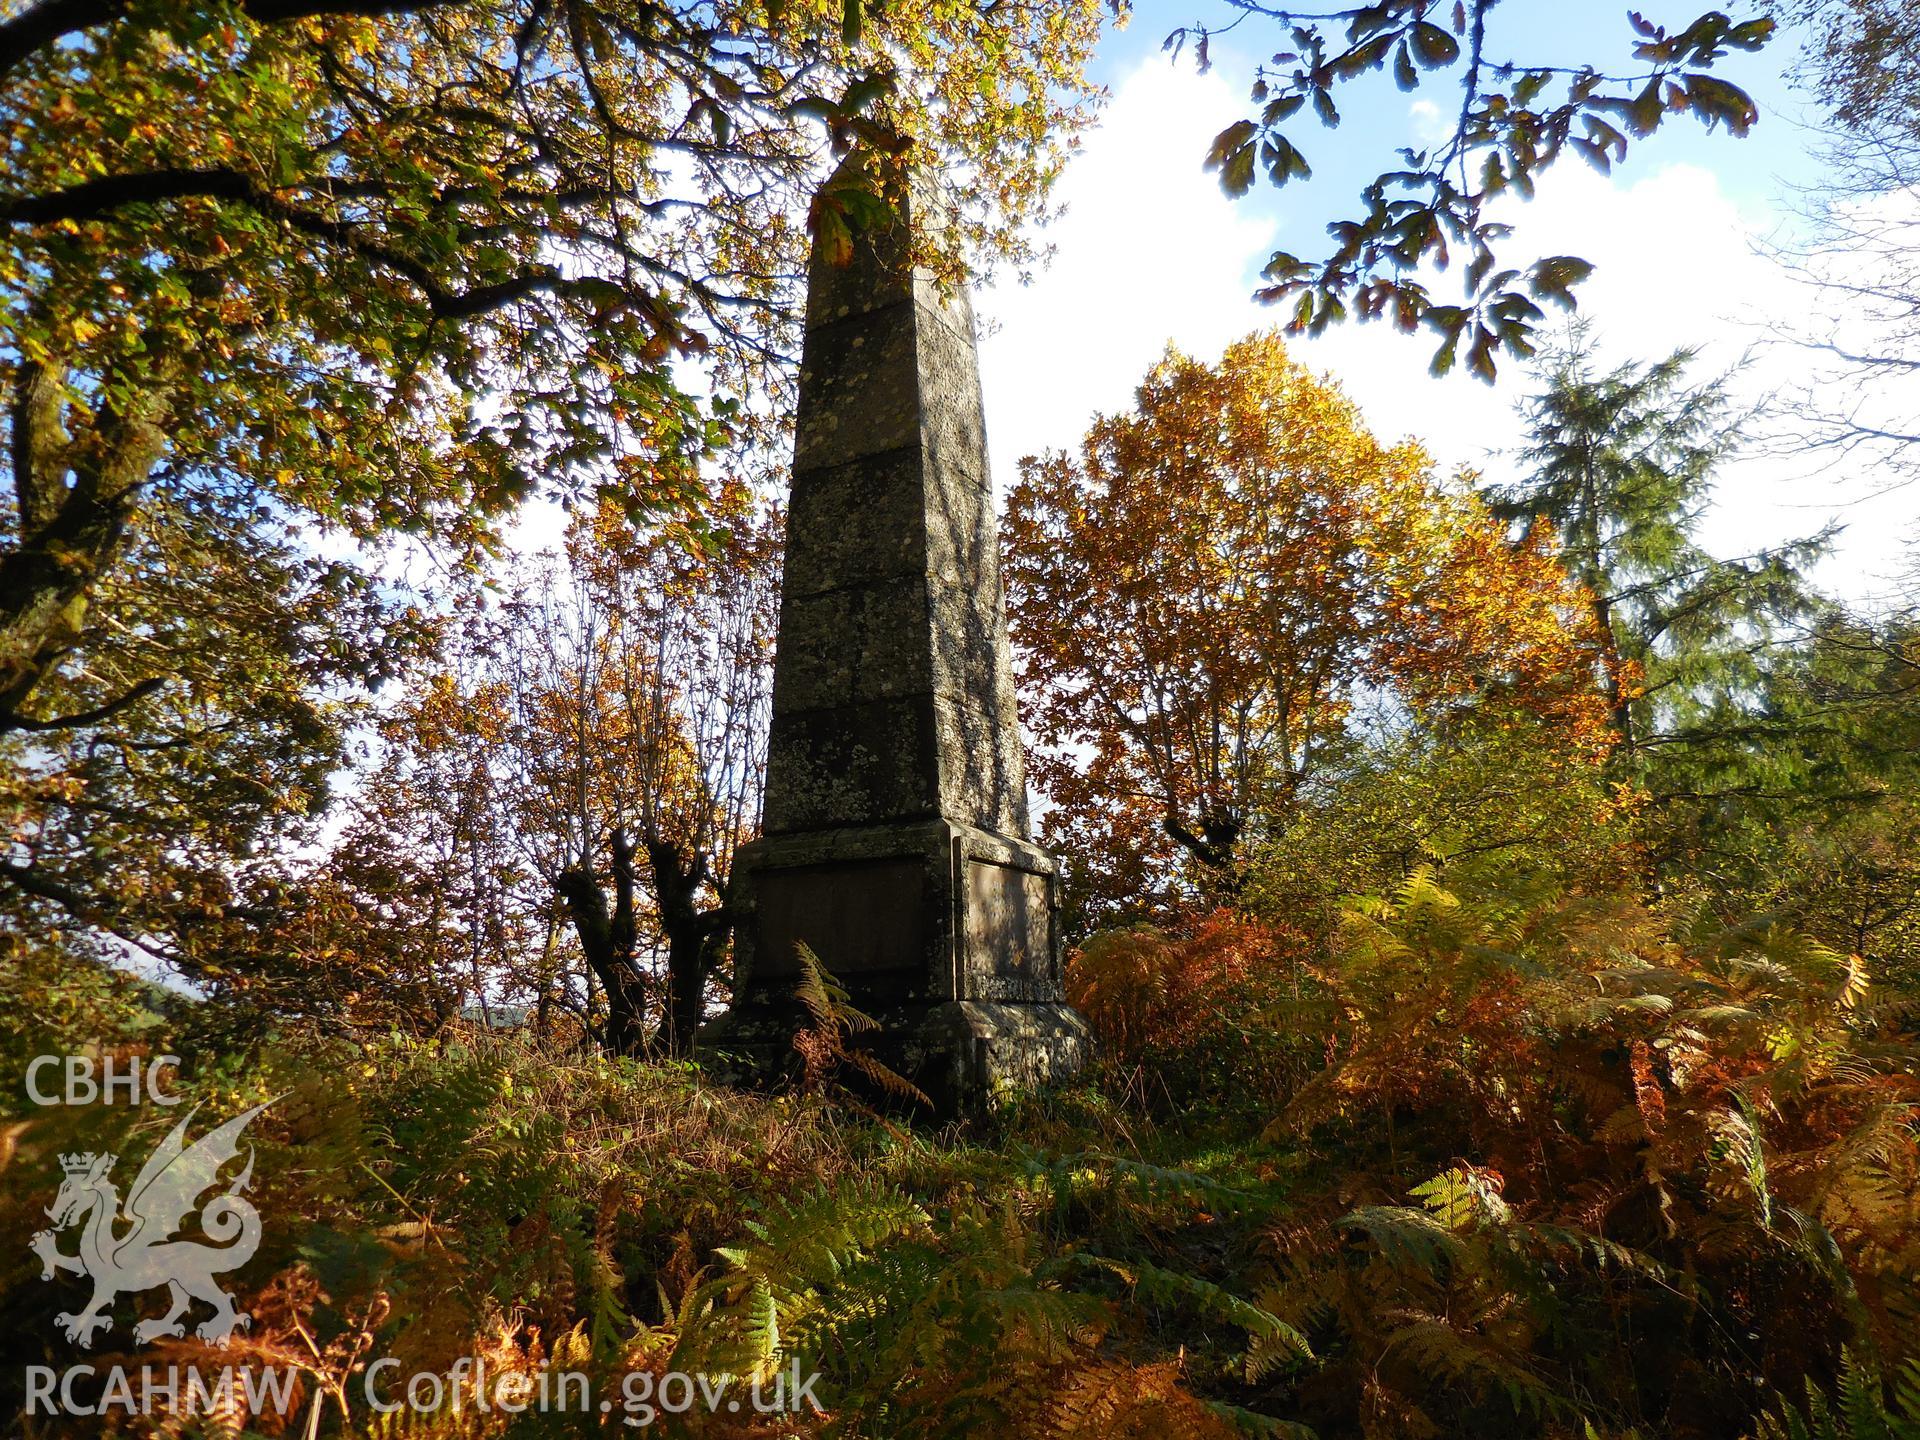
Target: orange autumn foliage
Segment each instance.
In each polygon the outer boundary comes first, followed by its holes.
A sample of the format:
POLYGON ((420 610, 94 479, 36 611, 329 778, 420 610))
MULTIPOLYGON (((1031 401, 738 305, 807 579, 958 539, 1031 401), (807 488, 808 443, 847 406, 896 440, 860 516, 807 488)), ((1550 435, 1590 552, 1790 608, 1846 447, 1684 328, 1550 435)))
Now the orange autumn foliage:
POLYGON ((1238 918, 1231 910, 1217 910, 1178 934, 1141 927, 1103 931, 1068 957, 1068 998, 1090 1024, 1103 1053, 1126 1065, 1170 1054, 1228 1029, 1256 1008, 1253 992, 1299 971, 1305 939, 1283 927, 1238 918))
POLYGON ((1588 1414, 1606 1404, 1660 1419, 1659 1435, 1747 1434, 1742 1416, 1768 1389, 1795 1395, 1852 1347, 1911 1354, 1920 1213, 1920 1085, 1911 1041, 1888 1030, 1864 964, 1763 917, 1729 924, 1705 907, 1651 909, 1624 895, 1455 893, 1423 869, 1396 890, 1350 908, 1331 958, 1309 966, 1300 1005, 1277 1005, 1270 1022, 1315 1030, 1325 1041, 1325 1062, 1276 1114, 1267 1138, 1302 1149, 1337 1146, 1340 1191, 1274 1231, 1274 1286, 1260 1302, 1306 1331, 1344 1380, 1334 1405, 1306 1418, 1324 1433, 1553 1435, 1571 1394, 1588 1414), (1689 1335, 1686 1345, 1649 1346, 1654 1336, 1689 1335), (1505 1405, 1500 1425, 1477 1418, 1505 1405))
POLYGON ((1419 444, 1381 445, 1337 386, 1298 365, 1271 331, 1236 341, 1213 366, 1171 350, 1142 383, 1132 412, 1096 418, 1078 453, 1028 458, 1008 506, 1008 609, 1036 741, 1034 775, 1053 803, 1052 834, 1096 873, 1111 873, 1137 895, 1143 853, 1169 877, 1182 857, 1195 863, 1202 893, 1230 897, 1251 826, 1295 813, 1306 788, 1350 739, 1355 706, 1384 699, 1420 714, 1540 726, 1558 743, 1598 753, 1606 741, 1587 609, 1539 537, 1516 549, 1471 493, 1441 482, 1419 444))

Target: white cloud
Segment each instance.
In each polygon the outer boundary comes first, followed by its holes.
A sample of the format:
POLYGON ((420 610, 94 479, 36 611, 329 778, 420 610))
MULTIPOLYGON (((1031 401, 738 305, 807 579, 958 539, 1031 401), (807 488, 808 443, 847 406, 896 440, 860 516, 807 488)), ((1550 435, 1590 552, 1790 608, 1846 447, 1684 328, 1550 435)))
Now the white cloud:
POLYGON ((1125 409, 1145 372, 1172 339, 1192 353, 1211 357, 1233 339, 1273 317, 1250 300, 1253 275, 1273 248, 1274 223, 1227 199, 1197 161, 1218 128, 1217 116, 1232 112, 1242 96, 1216 72, 1208 75, 1150 60, 1117 86, 1103 123, 1069 165, 1057 193, 1067 212, 1041 237, 1057 248, 1053 261, 1026 287, 1010 279, 974 297, 980 317, 1001 327, 981 341, 981 361, 993 474, 1003 488, 1015 478, 1020 456, 1075 445, 1094 412, 1125 409))
POLYGON ((1447 139, 1451 130, 1450 123, 1438 105, 1428 99, 1415 99, 1409 106, 1409 115, 1416 144, 1431 147, 1441 143, 1447 139))
MULTIPOLYGON (((1232 113, 1241 95, 1221 77, 1149 62, 1118 84, 1103 123, 1068 167, 1060 191, 1069 213, 1047 233, 1056 257, 1028 288, 1005 283, 977 297, 979 311, 1001 327, 981 344, 994 477, 1008 485, 1021 455, 1075 445, 1093 411, 1124 408, 1141 376, 1171 339, 1190 353, 1212 357, 1232 338, 1282 318, 1249 298, 1259 268, 1273 248, 1275 226, 1254 201, 1230 202, 1197 163, 1221 115, 1232 113)), ((1700 348, 1699 375, 1734 369, 1736 400, 1753 404, 1788 385, 1806 360, 1788 347, 1759 345, 1773 324, 1804 305, 1804 295, 1753 245, 1768 219, 1742 212, 1707 169, 1679 164, 1608 178, 1571 162, 1545 176, 1535 200, 1512 211, 1511 255, 1578 254, 1597 266, 1578 294, 1609 359, 1654 359, 1683 344, 1700 348)), ((1516 364, 1492 388, 1462 374, 1438 382, 1427 375, 1431 338, 1404 336, 1377 325, 1340 327, 1317 340, 1295 342, 1296 355, 1339 378, 1383 438, 1418 437, 1447 470, 1463 465, 1503 474, 1521 438, 1514 407, 1526 384, 1516 364)), ((1909 559, 1920 487, 1847 507, 1851 493, 1777 457, 1743 459, 1725 469, 1705 538, 1725 554, 1815 531, 1831 516, 1847 524, 1840 556, 1821 571, 1822 583, 1858 598, 1884 592, 1909 559)))

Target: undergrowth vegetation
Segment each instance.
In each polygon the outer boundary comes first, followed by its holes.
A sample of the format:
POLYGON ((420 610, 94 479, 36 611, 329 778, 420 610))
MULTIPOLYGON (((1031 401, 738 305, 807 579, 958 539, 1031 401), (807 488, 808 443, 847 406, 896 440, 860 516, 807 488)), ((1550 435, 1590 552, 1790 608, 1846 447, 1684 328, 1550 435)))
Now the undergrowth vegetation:
MULTIPOLYGON (((616 1428, 623 1417, 483 1409, 451 1383, 437 1406, 380 1413, 381 1375, 501 1376, 575 1370, 598 1396, 649 1395, 673 1371, 721 1378, 729 1394, 818 1374, 796 1413, 653 1413, 658 1433, 720 1436, 1197 1435, 1881 1436, 1910 1433, 1915 1385, 1919 1051, 1860 963, 1778 926, 1653 911, 1622 899, 1452 891, 1423 870, 1391 894, 1351 907, 1323 948, 1280 928, 1217 914, 1176 935, 1141 928, 1103 937, 1074 956, 1073 988, 1106 1045, 1100 1070, 1077 1088, 1023 1099, 986 1121, 932 1132, 874 1113, 827 1080, 771 1097, 720 1088, 688 1062, 641 1062, 479 1028, 350 1043, 288 1028, 263 1047, 191 1067, 180 1087, 205 1122, 272 1100, 250 1134, 265 1238, 240 1297, 253 1322, 223 1349, 188 1337, 159 1341, 139 1363, 274 1368, 298 1377, 285 1406, 165 1422, 180 1434, 525 1435, 616 1428)), ((33 1231, 70 1151, 145 1154, 182 1110, 95 1106, 44 1110, 8 1127, 1 1216, 10 1234, 33 1231)), ((83 1293, 21 1250, 0 1261, 0 1318, 13 1352, 53 1366, 72 1360, 53 1320, 83 1293)), ((161 1051, 169 1005, 137 991, 75 995, 65 1013, 121 1059, 161 1051)), ((106 1413, 74 1433, 142 1432, 146 1418, 106 1413)), ((138 1310, 123 1300, 114 1337, 86 1358, 105 1369, 138 1310)), ((21 1028, 7 1035, 10 1079, 33 1050, 21 1028)))

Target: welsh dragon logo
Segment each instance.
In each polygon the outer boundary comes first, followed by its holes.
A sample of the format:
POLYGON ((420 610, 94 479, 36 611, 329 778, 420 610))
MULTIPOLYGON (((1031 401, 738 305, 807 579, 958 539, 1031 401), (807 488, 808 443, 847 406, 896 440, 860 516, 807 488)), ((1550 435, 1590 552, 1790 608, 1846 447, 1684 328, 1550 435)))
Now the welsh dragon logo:
POLYGON ((199 1210, 200 1229, 208 1241, 173 1238, 198 1205, 200 1196, 218 1183, 219 1171, 238 1156, 240 1134, 266 1103, 236 1116, 188 1146, 185 1136, 196 1109, 174 1127, 141 1168, 122 1207, 118 1187, 109 1180, 117 1155, 84 1153, 60 1156, 65 1178, 48 1215, 54 1228, 36 1233, 29 1245, 43 1263, 42 1279, 64 1270, 91 1277, 95 1287, 91 1302, 81 1311, 56 1317, 67 1337, 84 1348, 91 1345, 95 1331, 113 1324, 107 1311, 117 1296, 167 1286, 171 1305, 164 1317, 139 1321, 134 1330, 136 1343, 184 1335, 183 1316, 194 1299, 214 1306, 215 1313, 195 1329, 201 1339, 225 1345, 236 1326, 246 1328, 251 1320, 215 1282, 215 1276, 244 1265, 256 1252, 262 1231, 258 1211, 241 1193, 250 1187, 254 1159, 250 1147, 244 1170, 199 1210), (58 1252, 54 1233, 84 1221, 76 1256, 58 1252))

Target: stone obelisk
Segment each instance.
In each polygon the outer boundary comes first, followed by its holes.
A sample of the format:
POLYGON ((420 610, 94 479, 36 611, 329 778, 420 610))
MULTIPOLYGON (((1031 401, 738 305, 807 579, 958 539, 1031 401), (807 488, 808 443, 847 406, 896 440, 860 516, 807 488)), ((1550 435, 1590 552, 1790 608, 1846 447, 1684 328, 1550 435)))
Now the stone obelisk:
POLYGON ((910 263, 912 226, 940 223, 930 183, 918 178, 892 224, 856 234, 851 260, 836 265, 817 239, 811 261, 765 793, 764 834, 735 859, 735 1005, 702 1033, 702 1043, 774 1074, 794 1061, 796 946, 804 941, 880 1027, 870 1048, 950 1113, 977 1109, 1001 1089, 1060 1079, 1087 1059, 1085 1023, 1062 1000, 1056 862, 1031 842, 971 310, 964 292, 910 263))

